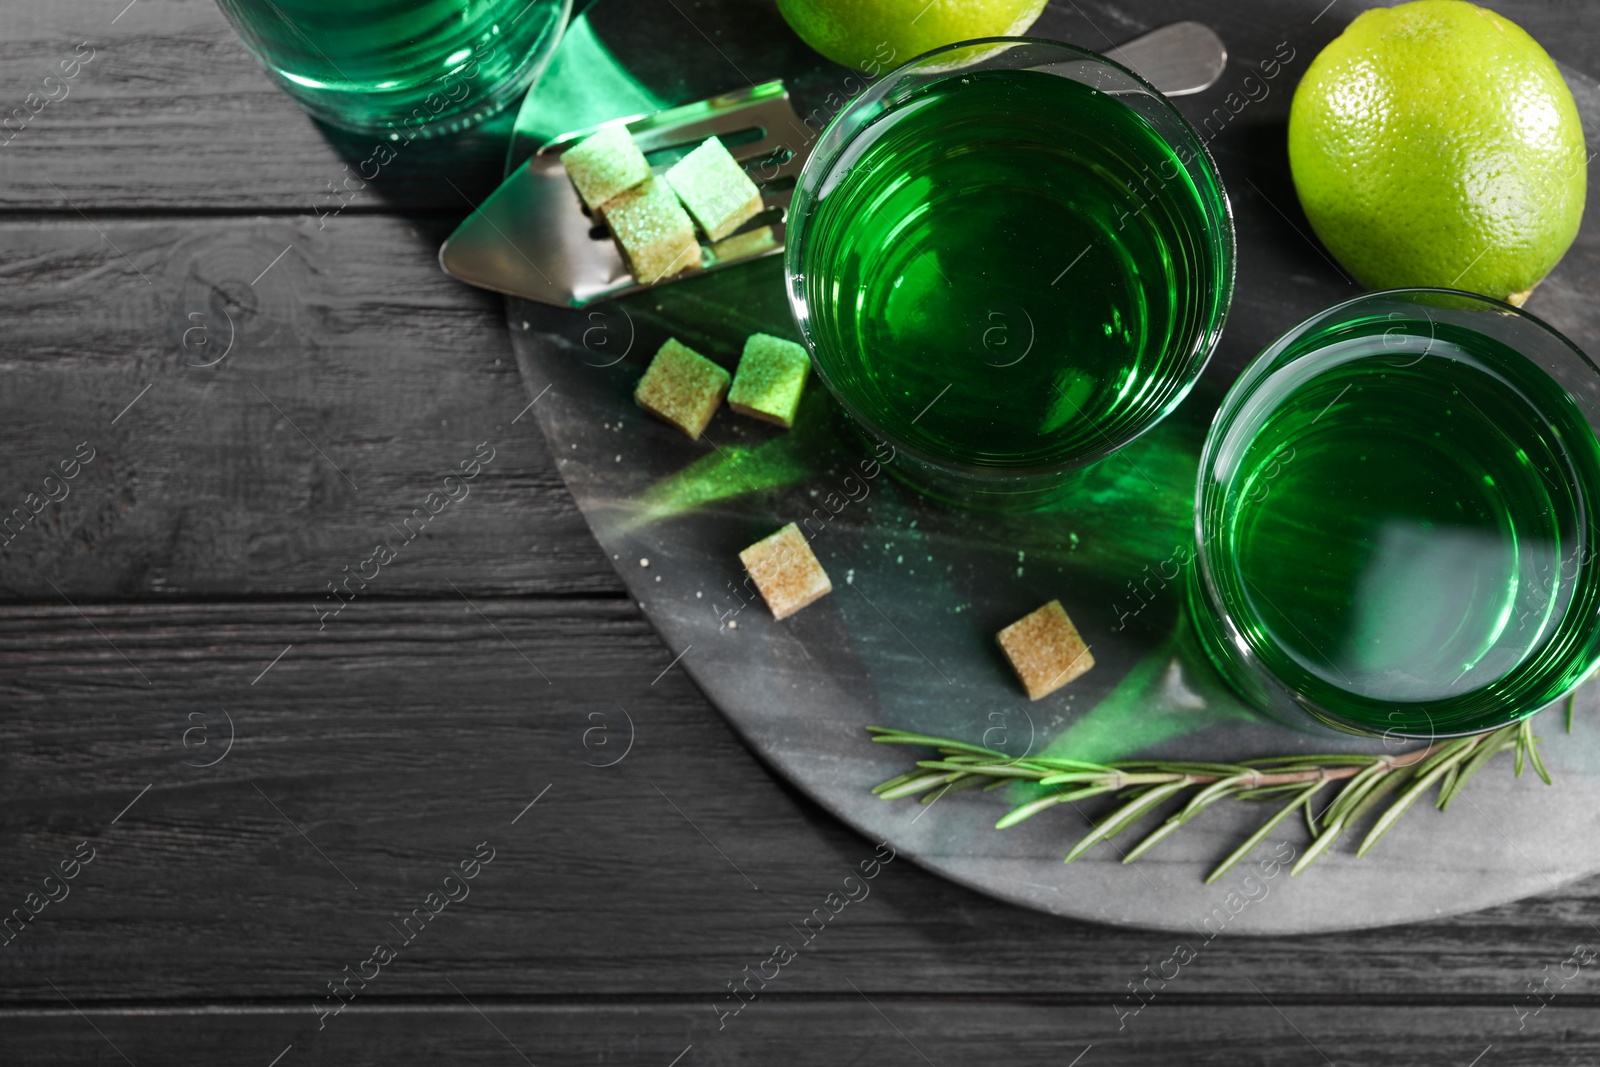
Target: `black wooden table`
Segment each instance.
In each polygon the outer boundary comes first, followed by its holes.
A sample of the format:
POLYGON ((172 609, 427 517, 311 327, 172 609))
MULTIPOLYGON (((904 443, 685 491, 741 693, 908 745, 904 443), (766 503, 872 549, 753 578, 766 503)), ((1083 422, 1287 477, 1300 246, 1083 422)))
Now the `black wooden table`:
MULTIPOLYGON (((1175 937, 1061 921, 995 902, 898 861, 761 989, 766 960, 875 848, 767 774, 671 661, 585 529, 530 418, 506 337, 500 300, 440 276, 436 246, 500 175, 508 118, 446 144, 414 146, 343 208, 330 192, 371 146, 318 130, 253 65, 210 0, 11 0, 0 11, 0 109, 13 115, 0 156, 0 514, 13 517, 0 535, 0 917, 12 916, 0 938, 0 1064, 212 1064, 909 1063, 1591 1064, 1600 1059, 1600 883, 1590 880, 1512 906, 1411 927, 1297 939, 1218 938, 1175 965, 1175 937), (481 476, 329 623, 330 591, 463 460, 493 450, 481 476), (38 107, 44 78, 76 56, 67 94, 38 107), (610 701, 632 713, 632 748, 623 722, 593 709, 610 701)), ((1590 11, 1554 0, 1497 3, 1571 67, 1600 74, 1600 31, 1590 11)), ((1092 48, 1103 26, 1124 37, 1169 20, 1160 6, 1081 1, 1062 22, 1092 48)), ((640 7, 639 33, 698 9, 680 1, 640 7)), ((1355 12, 1347 2, 1328 12, 1328 37, 1355 12)), ((782 25, 764 2, 750 16, 782 25)))

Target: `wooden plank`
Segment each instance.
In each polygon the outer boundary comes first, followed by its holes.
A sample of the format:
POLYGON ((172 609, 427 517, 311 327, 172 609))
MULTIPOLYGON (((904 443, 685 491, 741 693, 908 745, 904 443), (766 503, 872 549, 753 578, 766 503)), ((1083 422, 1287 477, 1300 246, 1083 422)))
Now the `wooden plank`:
POLYGON ((495 458, 432 519, 422 537, 385 568, 371 595, 468 594, 617 594, 621 588, 566 491, 534 420, 507 341, 500 298, 442 278, 433 255, 446 227, 425 221, 359 216, 319 229, 315 219, 69 220, 0 223, 0 312, 6 417, 0 421, 0 518, 25 510, 0 532, 0 597, 60 600, 51 582, 77 600, 327 594, 327 584, 354 570, 483 445, 495 458), (65 483, 59 467, 77 452, 94 459, 65 483))
MULTIPOLYGON (((356 601, 321 631, 307 602, 0 608, 0 791, 0 915, 26 903, 83 841, 96 851, 67 889, 0 952, 0 1002, 47 1004, 58 995, 95 1002, 282 998, 304 1012, 346 965, 357 971, 380 940, 396 943, 401 964, 383 973, 383 997, 434 997, 447 975, 468 994, 619 996, 664 991, 709 1000, 788 942, 807 962, 784 973, 783 992, 850 994, 849 984, 894 993, 1045 994, 1094 998, 1103 1012, 1188 943, 1197 957, 1172 981, 1172 994, 1323 996, 1479 995, 1508 1005, 1583 944, 1599 945, 1600 883, 1590 880, 1529 901, 1432 924, 1304 939, 1185 938, 1067 922, 1003 905, 895 860, 879 868, 855 904, 827 904, 875 848, 778 782, 744 750, 626 600, 356 601), (460 899, 420 929, 397 929, 483 841, 496 852, 460 899)), ((1567 993, 1591 992, 1588 969, 1567 993)))
POLYGON ((1546 1067, 1590 1065, 1600 1056, 1600 1008, 1552 1005, 1520 1031, 1508 1005, 1410 1007, 1381 1004, 1304 1005, 1282 1000, 1267 987, 1252 1002, 1224 1004, 1152 1003, 1121 1031, 1106 1005, 907 998, 862 985, 862 994, 821 1002, 755 1001, 719 1030, 708 1003, 548 1005, 455 996, 448 987, 464 979, 462 972, 441 972, 430 982, 455 1000, 423 1005, 364 1005, 360 998, 319 1032, 308 1007, 155 1009, 140 1012, 72 1011, 58 997, 48 1010, 0 1016, 0 1033, 15 1061, 42 1067, 96 1063, 211 1067, 224 1049, 229 1062, 296 1067, 323 1063, 365 1067, 423 1060, 471 1065, 624 1063, 652 1065, 824 1063, 951 1064, 994 1062, 1045 1067, 1112 1067, 1172 1063, 1208 1067, 1282 1067, 1285 1063, 1409 1067, 1419 1064, 1546 1067))

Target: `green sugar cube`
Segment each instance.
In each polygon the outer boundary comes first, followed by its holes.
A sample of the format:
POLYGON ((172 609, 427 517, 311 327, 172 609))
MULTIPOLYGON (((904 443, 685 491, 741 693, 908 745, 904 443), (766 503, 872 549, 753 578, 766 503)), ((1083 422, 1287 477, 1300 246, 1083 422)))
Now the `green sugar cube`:
POLYGON ((729 375, 723 368, 674 339, 669 339, 659 349, 635 390, 635 399, 639 406, 675 426, 694 441, 698 439, 718 407, 729 386, 729 375))
POLYGON ((701 250, 695 236, 693 224, 667 182, 651 179, 615 197, 605 204, 602 215, 620 246, 637 281, 646 285, 701 263, 701 250))
POLYGON ((792 426, 809 370, 809 360, 805 349, 800 344, 763 334, 757 333, 747 339, 728 398, 730 407, 738 412, 774 423, 787 429, 792 426))
POLYGON ((624 125, 606 126, 565 151, 560 158, 584 202, 592 211, 601 208, 607 201, 651 178, 651 168, 624 125))
POLYGON ((724 238, 762 209, 761 192, 717 137, 711 137, 669 169, 666 178, 708 238, 714 241, 724 238))

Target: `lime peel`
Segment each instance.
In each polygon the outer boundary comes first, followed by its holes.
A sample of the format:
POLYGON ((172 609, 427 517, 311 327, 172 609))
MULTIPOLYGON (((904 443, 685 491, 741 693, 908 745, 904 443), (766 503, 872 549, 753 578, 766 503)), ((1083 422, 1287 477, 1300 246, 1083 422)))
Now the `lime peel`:
POLYGON ((1496 13, 1461 0, 1419 0, 1363 12, 1314 59, 1295 93, 1289 122, 1288 149, 1295 187, 1311 226, 1336 259, 1367 287, 1439 286, 1469 290, 1520 305, 1566 252, 1577 234, 1585 201, 1587 158, 1582 126, 1570 91, 1550 56, 1523 29, 1496 13))

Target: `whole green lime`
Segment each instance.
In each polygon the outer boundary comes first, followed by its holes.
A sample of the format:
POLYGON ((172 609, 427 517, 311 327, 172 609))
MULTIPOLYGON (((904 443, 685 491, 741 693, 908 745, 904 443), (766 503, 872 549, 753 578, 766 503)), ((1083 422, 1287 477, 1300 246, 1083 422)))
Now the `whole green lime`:
POLYGON ((981 37, 1022 35, 1045 7, 1046 0, 778 0, 778 8, 789 24, 806 43, 831 60, 875 76, 936 47, 981 37))
POLYGON ((1520 304, 1565 253, 1578 231, 1585 199, 1587 160, 1581 123, 1570 91, 1552 59, 1525 31, 1500 15, 1461 0, 1420 0, 1362 13, 1312 61, 1293 98, 1288 131, 1289 160, 1298 197, 1314 230, 1340 263, 1367 287, 1442 286, 1472 291, 1520 304))

